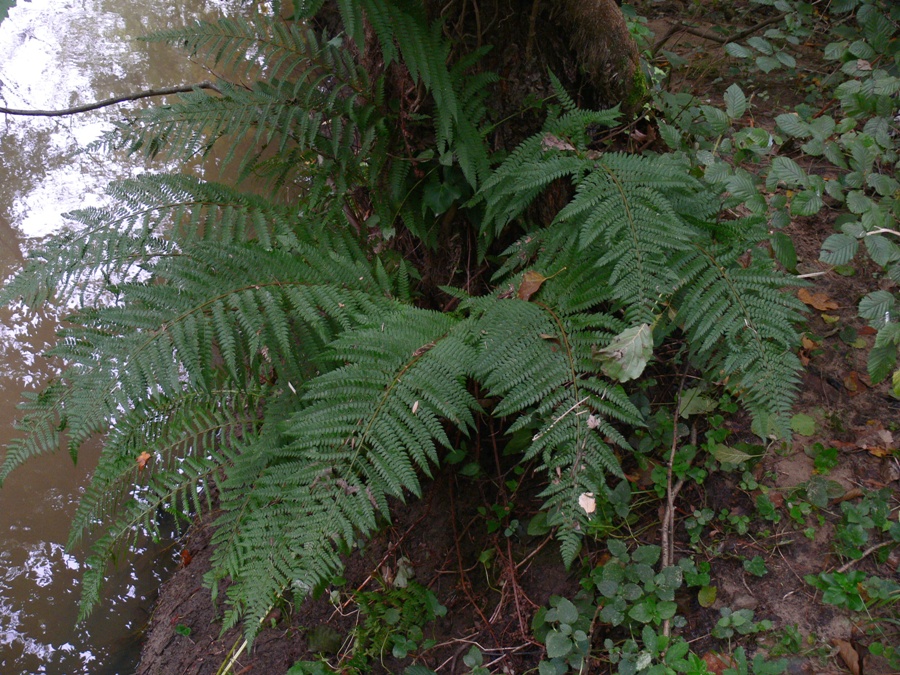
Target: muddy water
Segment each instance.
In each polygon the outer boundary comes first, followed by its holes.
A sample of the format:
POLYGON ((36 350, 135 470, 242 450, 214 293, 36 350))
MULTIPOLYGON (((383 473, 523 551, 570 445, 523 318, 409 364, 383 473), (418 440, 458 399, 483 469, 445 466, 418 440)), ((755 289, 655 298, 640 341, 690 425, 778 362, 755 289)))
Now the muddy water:
MULTIPOLYGON (((87 448, 75 468, 65 452, 30 462, 12 474, 0 491, 0 674, 41 673, 62 675, 132 673, 136 664, 139 637, 160 579, 175 565, 174 549, 150 544, 113 572, 106 586, 107 599, 82 626, 75 626, 84 551, 65 551, 69 522, 81 489, 90 474, 98 448, 87 448)), ((60 109, 147 88, 201 82, 210 74, 164 47, 133 42, 130 37, 153 29, 181 26, 196 18, 209 18, 241 10, 241 0, 164 0, 155 4, 132 0, 20 0, 0 24, 0 105, 11 108, 60 109)), ((103 202, 103 188, 111 180, 150 169, 134 158, 78 153, 116 119, 116 107, 74 117, 46 118, 0 116, 0 283, 45 236, 63 226, 62 212, 103 202)), ((10 439, 20 391, 37 388, 55 369, 39 355, 50 345, 64 307, 38 315, 15 308, 0 308, 0 446, 10 439)))

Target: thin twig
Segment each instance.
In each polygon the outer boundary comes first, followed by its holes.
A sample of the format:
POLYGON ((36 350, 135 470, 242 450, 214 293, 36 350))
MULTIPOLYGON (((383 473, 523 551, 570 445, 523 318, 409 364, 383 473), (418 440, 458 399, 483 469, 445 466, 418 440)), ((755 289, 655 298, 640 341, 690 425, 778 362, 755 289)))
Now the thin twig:
POLYGON ((60 110, 28 110, 0 107, 0 113, 9 115, 24 116, 57 117, 77 114, 130 101, 146 98, 181 93, 186 93, 200 89, 206 89, 222 93, 213 83, 207 81, 191 85, 186 85, 157 89, 152 89, 132 94, 115 97, 89 104, 82 105, 60 110))
MULTIPOLYGON (((674 532, 674 506, 675 496, 683 484, 683 479, 678 481, 678 485, 673 489, 673 468, 677 447, 678 436, 677 432, 681 397, 687 373, 685 372, 680 379, 678 392, 676 396, 673 417, 673 426, 672 431, 673 437, 667 469, 667 503, 660 534, 662 552, 660 569, 662 570, 671 565, 674 554, 673 548, 674 532)), ((670 623, 668 619, 663 621, 662 632, 667 638, 670 633, 670 623)))
POLYGON ((864 551, 860 557, 849 561, 835 571, 839 573, 843 573, 859 562, 873 553, 887 546, 897 544, 897 542, 890 540, 888 540, 872 546, 864 551))

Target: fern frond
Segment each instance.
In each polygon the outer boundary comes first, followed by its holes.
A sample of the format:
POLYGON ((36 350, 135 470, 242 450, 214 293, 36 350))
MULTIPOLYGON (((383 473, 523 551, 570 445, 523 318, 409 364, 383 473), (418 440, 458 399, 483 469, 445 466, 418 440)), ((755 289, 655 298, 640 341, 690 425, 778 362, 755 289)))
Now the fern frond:
POLYGON ((794 401, 799 383, 799 361, 796 355, 800 339, 795 326, 803 320, 803 304, 793 296, 783 291, 787 287, 799 285, 797 280, 777 271, 770 259, 754 256, 746 269, 735 262, 740 251, 721 247, 696 245, 693 251, 672 261, 682 281, 682 289, 674 296, 673 305, 679 310, 676 320, 685 330, 689 338, 693 358, 711 377, 728 378, 728 388, 737 393, 755 415, 774 415, 779 421, 778 430, 788 436, 786 417, 794 401))
MULTIPOLYGON (((284 426, 286 441, 254 449, 265 456, 265 464, 253 464, 249 470, 257 472, 251 493, 228 497, 225 502, 233 510, 220 523, 224 535, 218 538, 217 565, 236 581, 228 593, 233 606, 230 621, 244 615, 250 638, 275 598, 291 585, 307 590, 318 586, 339 569, 338 549, 351 545, 355 536, 373 531, 376 513, 387 515, 388 497, 402 498, 407 491, 420 494, 418 471, 428 474, 438 459, 437 446, 451 447, 442 422, 446 420, 464 431, 474 423, 472 413, 478 406, 466 387, 466 370, 473 358, 464 323, 439 313, 408 309, 389 315, 373 327, 347 331, 332 343, 330 353, 339 366, 306 383, 299 409, 284 426), (259 546, 278 531, 277 543, 259 546)), ((232 479, 230 475, 223 485, 226 492, 232 479)))
POLYGON ((591 345, 605 340, 601 326, 616 324, 612 319, 560 314, 547 306, 516 300, 503 300, 478 304, 481 313, 473 328, 480 339, 480 353, 472 371, 492 395, 503 398, 494 409, 494 415, 503 416, 520 413, 509 432, 524 428, 537 428, 524 458, 539 457, 550 486, 541 495, 546 498, 545 507, 554 513, 553 524, 558 525, 564 561, 570 565, 579 549, 580 534, 586 526, 588 515, 579 505, 579 496, 587 491, 602 499, 607 494, 606 475, 622 476, 618 460, 605 439, 609 438, 626 447, 625 439, 605 420, 614 419, 642 426, 641 417, 622 389, 600 380, 590 357, 591 345))

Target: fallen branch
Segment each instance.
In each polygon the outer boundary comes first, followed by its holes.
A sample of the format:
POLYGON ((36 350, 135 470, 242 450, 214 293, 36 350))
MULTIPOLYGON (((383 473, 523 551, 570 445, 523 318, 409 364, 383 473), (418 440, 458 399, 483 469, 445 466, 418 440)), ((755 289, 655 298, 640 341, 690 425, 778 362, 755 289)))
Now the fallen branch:
POLYGON ((722 45, 738 41, 766 27, 783 19, 787 13, 781 13, 775 16, 770 17, 748 28, 727 37, 709 30, 680 23, 672 24, 665 34, 656 42, 652 50, 653 56, 676 33, 680 31, 685 32, 722 45))
POLYGON ((222 93, 213 83, 207 81, 191 85, 186 85, 157 89, 152 89, 132 94, 115 97, 92 103, 60 110, 28 110, 0 107, 0 113, 9 115, 24 116, 57 117, 77 114, 115 105, 124 102, 138 100, 145 98, 182 93, 186 93, 200 89, 206 89, 222 93))

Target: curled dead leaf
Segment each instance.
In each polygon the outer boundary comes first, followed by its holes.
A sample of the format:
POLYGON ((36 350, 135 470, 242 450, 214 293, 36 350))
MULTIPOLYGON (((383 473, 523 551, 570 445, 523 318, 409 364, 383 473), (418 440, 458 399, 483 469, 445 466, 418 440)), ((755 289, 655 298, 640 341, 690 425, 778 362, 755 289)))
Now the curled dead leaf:
POLYGON ((187 549, 183 549, 180 555, 181 563, 184 568, 192 562, 192 556, 191 552, 187 549))
POLYGON ((838 650, 839 655, 853 675, 862 675, 862 659, 859 653, 850 642, 837 638, 833 638, 832 643, 838 650))
POLYGON ((842 495, 833 500, 835 504, 836 504, 858 498, 861 498, 863 495, 863 491, 859 488, 852 488, 842 495))
POLYGON ((144 470, 148 462, 152 459, 152 455, 146 451, 142 451, 138 456, 136 460, 138 467, 140 471, 144 470))

